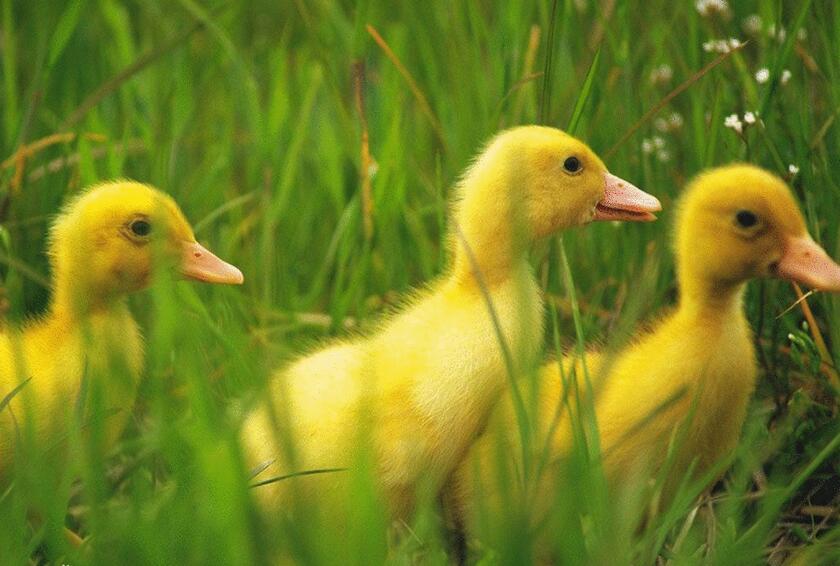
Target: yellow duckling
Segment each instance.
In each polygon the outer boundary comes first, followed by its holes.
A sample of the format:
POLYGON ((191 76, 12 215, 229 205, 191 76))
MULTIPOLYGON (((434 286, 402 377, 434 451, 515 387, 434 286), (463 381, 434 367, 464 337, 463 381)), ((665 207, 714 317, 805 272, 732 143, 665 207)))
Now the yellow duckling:
MULTIPOLYGON (((453 207, 450 246, 454 262, 448 272, 425 290, 415 293, 405 309, 383 322, 378 332, 370 337, 334 345, 308 355, 277 374, 271 382, 266 403, 271 403, 295 442, 294 459, 278 452, 279 441, 264 403, 248 416, 241 434, 250 464, 255 470, 267 467, 256 480, 312 469, 351 467, 359 442, 360 430, 371 430, 377 482, 394 515, 404 516, 411 508, 420 481, 435 485, 451 474, 482 427, 507 378, 506 362, 496 328, 502 333, 512 367, 521 370, 535 363, 543 341, 543 304, 526 254, 532 242, 560 230, 598 219, 653 220, 659 201, 608 172, 601 160, 583 143, 554 128, 529 126, 508 130, 494 138, 461 179, 453 207)), ((257 494, 270 509, 282 511, 283 489, 306 489, 321 498, 339 493, 342 473, 297 478, 258 487, 257 494)))
POLYGON ((156 256, 179 263, 181 273, 188 278, 215 283, 242 284, 242 273, 197 243, 190 226, 173 199, 150 186, 130 181, 118 181, 93 187, 69 203, 53 224, 48 245, 52 273, 52 297, 47 314, 16 331, 7 331, 0 336, 0 398, 9 402, 0 413, 0 473, 11 465, 23 423, 28 422, 38 447, 47 449, 65 433, 74 411, 83 403, 84 392, 98 391, 103 407, 118 413, 104 416, 106 442, 115 442, 125 424, 143 364, 143 346, 140 332, 126 304, 126 296, 145 287, 151 280, 156 256), (95 385, 86 381, 99 380, 95 385))
MULTIPOLYGON (((611 359, 594 352, 585 357, 594 388, 594 405, 605 476, 612 488, 620 488, 628 482, 654 476, 665 462, 672 439, 676 450, 663 493, 666 500, 693 464, 693 477, 700 478, 733 451, 738 441, 758 372, 752 334, 741 303, 746 284, 751 278, 779 277, 824 290, 840 291, 840 268, 810 237, 796 203, 783 181, 758 167, 740 164, 713 169, 698 176, 688 188, 679 206, 675 247, 680 297, 677 309, 658 323, 654 329, 611 359)), ((497 483, 499 442, 514 454, 520 447, 509 395, 492 418, 503 439, 485 434, 457 473, 452 496, 461 517, 471 526, 476 524, 472 515, 480 507, 483 513, 503 512, 501 498, 503 486, 497 483)), ((556 463, 570 452, 573 434, 566 407, 559 362, 547 362, 540 374, 536 451, 549 445, 550 462, 556 463)), ((550 465, 537 481, 530 506, 535 523, 556 499, 553 491, 558 483, 550 465)), ((562 361, 567 378, 575 365, 581 396, 585 386, 581 365, 567 359, 562 361)))

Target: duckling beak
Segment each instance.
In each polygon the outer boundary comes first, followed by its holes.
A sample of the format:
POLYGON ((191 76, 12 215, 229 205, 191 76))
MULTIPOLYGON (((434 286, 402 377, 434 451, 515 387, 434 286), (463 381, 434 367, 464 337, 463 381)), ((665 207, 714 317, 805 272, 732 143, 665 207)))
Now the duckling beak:
POLYGON ((840 266, 815 242, 807 235, 788 238, 782 257, 772 270, 778 277, 794 281, 819 290, 833 292, 840 292, 840 266))
POLYGON ((653 213, 661 210, 661 205, 658 199, 636 187, 632 184, 608 172, 604 172, 605 179, 604 196, 597 204, 595 210, 594 221, 652 221, 657 218, 653 213))
POLYGON ((224 261, 196 242, 184 242, 182 247, 181 266, 181 273, 185 278, 212 283, 227 284, 241 284, 245 281, 242 272, 236 267, 224 261))

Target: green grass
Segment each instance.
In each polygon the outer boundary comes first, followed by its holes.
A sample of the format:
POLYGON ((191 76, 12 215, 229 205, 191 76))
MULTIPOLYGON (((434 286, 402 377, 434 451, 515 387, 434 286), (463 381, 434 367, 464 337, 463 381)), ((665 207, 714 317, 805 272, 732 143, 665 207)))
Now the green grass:
MULTIPOLYGON (((834 257, 840 256, 840 9, 830 1, 734 2, 732 18, 700 17, 692 2, 403 2, 247 2, 81 0, 60 2, 1 0, 2 110, 0 160, 53 133, 76 134, 0 170, 0 262, 9 321, 19 321, 43 309, 47 298, 44 241, 47 224, 65 198, 91 182, 117 177, 133 177, 164 188, 178 200, 203 241, 246 273, 245 287, 233 289, 163 281, 131 300, 147 337, 148 365, 132 424, 113 454, 100 454, 92 433, 68 459, 32 467, 0 494, 0 562, 244 564, 267 561, 280 548, 302 563, 447 563, 435 506, 422 506, 412 525, 388 526, 364 465, 352 473, 357 495, 348 548, 319 526, 317 506, 301 501, 294 519, 257 517, 229 407, 256 394, 273 368, 318 341, 371 325, 402 293, 445 269, 446 203, 452 185, 484 141, 502 127, 539 121, 573 130, 604 157, 610 170, 660 197, 665 209, 659 222, 643 226, 596 225, 572 232, 535 250, 533 261, 551 299, 547 348, 593 342, 620 343, 639 320, 675 301, 673 263, 668 244, 673 201, 688 178, 708 166, 745 158, 791 179, 813 235, 834 257), (751 42, 665 105, 656 117, 682 115, 682 126, 660 133, 653 119, 605 156, 640 117, 715 57, 701 48, 710 38, 747 38, 751 42), (361 126, 354 90, 354 66, 363 61, 362 94, 372 158, 370 214, 361 188, 361 126), (722 125, 726 115, 759 109, 763 126, 749 126, 742 138, 722 125), (62 523, 92 537, 86 551, 70 549, 60 535, 62 523), (661 136, 667 156, 643 152, 643 140, 661 136), (743 20, 754 12, 762 17, 763 31, 748 34, 743 20), (650 74, 662 64, 671 67, 671 80, 654 84, 650 74), (391 49, 399 68, 366 29, 370 23, 391 49), (771 82, 759 85, 753 75, 762 66, 771 70, 771 82), (785 41, 767 36, 770 24, 787 29, 785 41), (26 517, 33 507, 44 518, 35 524, 26 517), (793 75, 786 85, 777 82, 783 68, 793 75)), ((777 317, 796 298, 787 283, 752 283, 745 306, 759 338, 762 377, 734 466, 710 497, 697 500, 697 489, 688 485, 674 504, 637 530, 648 503, 643 496, 609 499, 585 453, 572 457, 573 484, 550 518, 559 556, 569 563, 831 564, 840 561, 838 414, 839 394, 819 370, 819 354, 799 308, 777 317)), ((508 517, 485 516, 487 535, 470 546, 479 564, 529 562, 530 544, 520 510, 514 504, 508 517)), ((840 300, 819 294, 808 299, 834 360, 840 359, 840 300)))

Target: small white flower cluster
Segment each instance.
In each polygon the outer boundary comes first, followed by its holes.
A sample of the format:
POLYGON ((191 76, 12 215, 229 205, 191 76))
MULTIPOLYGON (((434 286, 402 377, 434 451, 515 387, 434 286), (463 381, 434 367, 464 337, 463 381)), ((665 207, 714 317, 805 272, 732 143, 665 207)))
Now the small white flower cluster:
POLYGON ((724 121, 724 126, 732 129, 742 135, 745 125, 764 124, 758 117, 758 112, 747 111, 743 116, 743 122, 737 113, 732 114, 726 117, 724 121))
POLYGON ((795 176, 799 173, 800 169, 797 165, 793 164, 789 164, 788 169, 788 170, 791 175, 791 176, 795 176))
POLYGON ((668 64, 662 64, 652 70, 649 78, 650 82, 655 85, 660 84, 669 84, 673 76, 673 70, 668 64))
POLYGON ((696 0, 695 6, 699 14, 704 17, 710 17, 715 15, 719 15, 723 17, 729 17, 731 13, 728 4, 725 0, 696 0))
POLYGON ((726 117, 724 121, 724 127, 730 128, 734 130, 740 134, 743 132, 743 125, 739 118, 738 114, 733 114, 726 117))
POLYGON ((729 39, 715 39, 704 42, 702 45, 703 51, 708 52, 726 53, 740 46, 742 42, 734 37, 729 39))
POLYGON ((661 136, 655 136, 649 139, 647 138, 643 139, 641 145, 643 153, 647 154, 651 154, 655 153, 658 160, 662 162, 666 162, 670 160, 671 154, 666 148, 666 142, 661 136))
MULTIPOLYGON (((769 38, 777 40, 778 44, 784 42, 787 36, 787 31, 782 25, 776 28, 775 24, 771 24, 767 32, 769 38)), ((799 41, 803 41, 807 39, 807 30, 801 27, 797 32, 796 36, 799 41)))
POLYGON ((744 19, 742 25, 743 29, 749 34, 755 36, 759 35, 761 33, 763 26, 763 22, 761 18, 758 14, 751 14, 744 19))
MULTIPOLYGON (((755 74, 755 79, 759 84, 763 84, 767 83, 770 77, 770 73, 769 69, 765 68, 760 68, 755 74)), ((781 74, 780 79, 780 83, 785 86, 789 81, 792 75, 788 69, 784 69, 781 74)))
POLYGON ((657 130, 664 133, 675 131, 680 129, 683 125, 684 121, 682 115, 677 112, 673 112, 666 117, 662 117, 658 118, 654 121, 654 125, 657 130))
POLYGON ((646 138, 642 140, 642 149, 643 153, 647 154, 651 154, 657 149, 661 149, 665 147, 665 141, 662 137, 658 136, 654 136, 653 138, 646 138))
POLYGON ((780 82, 782 85, 786 85, 789 81, 792 75, 792 74, 788 69, 784 69, 781 74, 780 78, 780 82))
MULTIPOLYGON (((753 36, 759 36, 764 27, 762 18, 757 14, 751 14, 742 20, 742 26, 745 32, 753 36)), ((767 37, 774 39, 781 43, 787 38, 787 32, 785 28, 781 26, 777 28, 775 24, 771 24, 767 29, 767 37)), ((803 41, 807 39, 807 29, 800 27, 797 33, 797 39, 803 41)))

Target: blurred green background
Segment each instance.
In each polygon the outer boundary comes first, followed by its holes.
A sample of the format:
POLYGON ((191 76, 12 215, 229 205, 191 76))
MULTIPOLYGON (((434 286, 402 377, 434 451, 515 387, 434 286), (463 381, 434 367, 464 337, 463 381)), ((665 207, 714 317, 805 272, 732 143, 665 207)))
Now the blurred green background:
MULTIPOLYGON (((48 298, 45 230, 65 199, 91 183, 125 176, 155 185, 175 196, 207 247, 242 268, 247 283, 235 289, 164 283, 133 299, 134 311, 147 333, 149 362, 133 425, 114 454, 81 449, 66 469, 35 472, 35 492, 12 487, 0 494, 0 562, 244 564, 267 561, 280 548, 301 563, 331 562, 331 538, 310 521, 261 520, 250 499, 229 405, 257 394, 271 368, 322 339, 369 327, 406 290, 441 273, 446 265, 446 211, 451 188, 483 143, 504 127, 537 122, 567 128, 577 107, 574 132, 602 156, 610 170, 660 198, 665 211, 650 225, 594 225, 564 236, 588 342, 604 342, 676 297, 668 239, 674 200, 689 177, 708 166, 746 159, 789 179, 801 202, 812 235, 835 257, 840 256, 840 75, 840 7, 827 1, 651 2, 566 0, 537 2, 216 1, 1 0, 2 124, 0 138, 0 258, 8 321, 19 321, 42 311, 48 298), (64 522, 92 538, 83 551, 64 545, 59 528, 64 522), (693 75, 728 49, 730 37, 749 43, 695 81, 693 75), (686 80, 688 87, 639 124, 639 120, 686 80), (41 510, 43 527, 26 520, 32 506, 41 510), (48 489, 58 473, 63 488, 48 489), (741 122, 742 134, 724 125, 741 122)), ((565 557, 569 562, 596 563, 610 552, 618 563, 835 563, 840 560, 837 391, 829 382, 800 308, 778 317, 796 298, 787 283, 763 282, 750 286, 746 308, 756 331, 763 373, 737 478, 718 487, 718 499, 677 503, 665 518, 637 531, 618 510, 564 510, 558 521, 592 521, 591 540, 565 557)), ((345 563, 447 563, 434 509, 425 509, 406 535, 395 537, 372 520, 341 554, 345 563)), ((535 249, 534 260, 558 323, 550 325, 562 345, 575 340, 571 306, 559 269, 559 240, 535 249)), ((503 537, 471 543, 473 558, 483 564, 530 562, 527 544, 503 537)), ((809 300, 830 350, 828 364, 840 354, 840 301, 818 294, 809 300)), ((381 515, 372 496, 360 489, 359 504, 381 515)))

